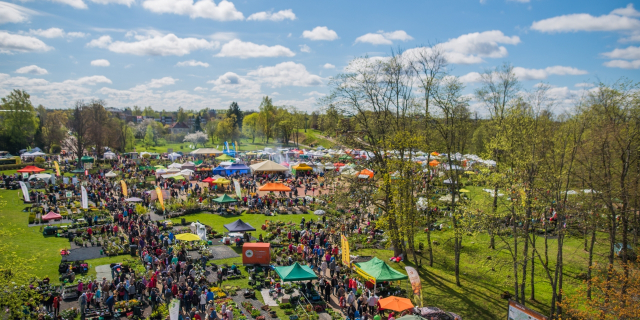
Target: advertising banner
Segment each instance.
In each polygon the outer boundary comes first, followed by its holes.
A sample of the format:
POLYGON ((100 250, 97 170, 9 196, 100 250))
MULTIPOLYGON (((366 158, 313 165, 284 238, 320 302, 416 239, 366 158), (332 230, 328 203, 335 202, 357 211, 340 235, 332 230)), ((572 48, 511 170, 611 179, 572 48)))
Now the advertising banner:
POLYGON ((124 196, 124 197, 128 197, 127 185, 126 184, 124 180, 119 181, 121 182, 122 192, 124 196))
POLYGON ((545 316, 518 303, 514 301, 510 300, 509 303, 508 316, 508 320, 547 320, 549 319, 545 316))
POLYGON ((155 188, 157 194, 158 200, 160 202, 163 212, 165 209, 165 207, 162 192, 159 186, 157 186, 156 189, 155 188))
POLYGON ((376 282, 376 279, 372 276, 365 272, 365 271, 358 267, 354 264, 353 267, 355 272, 366 280, 374 284, 375 286, 376 282))
POLYGON ((56 176, 60 176, 61 175, 60 172, 59 165, 57 161, 54 161, 55 168, 56 172, 56 176))
POLYGON ((238 198, 241 198, 241 189, 240 185, 239 180, 235 179, 232 181, 234 182, 235 190, 236 194, 238 198))
POLYGON ((176 299, 172 299, 169 304, 169 315, 171 320, 178 320, 180 316, 180 300, 176 299))
POLYGON ((25 203, 26 202, 30 202, 30 199, 28 191, 25 183, 21 181, 19 182, 23 195, 25 203))
POLYGON ((341 235, 341 243, 342 257, 342 261, 344 265, 348 267, 350 264, 349 245, 347 238, 343 235, 341 235))
POLYGON ((423 306, 422 297, 422 291, 421 282, 419 274, 414 267, 406 266, 405 269, 407 272, 415 299, 414 303, 417 305, 423 306))
POLYGON ((81 187, 82 199, 82 208, 87 209, 88 209, 88 199, 87 192, 84 186, 81 187))

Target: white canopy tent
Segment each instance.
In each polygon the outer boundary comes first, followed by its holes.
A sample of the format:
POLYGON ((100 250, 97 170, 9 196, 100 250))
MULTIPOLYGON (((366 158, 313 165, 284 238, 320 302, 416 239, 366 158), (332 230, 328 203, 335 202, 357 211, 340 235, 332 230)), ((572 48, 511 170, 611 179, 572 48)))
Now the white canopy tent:
POLYGON ((175 161, 175 160, 180 158, 183 156, 179 154, 174 152, 174 153, 169 154, 168 157, 171 161, 175 161))

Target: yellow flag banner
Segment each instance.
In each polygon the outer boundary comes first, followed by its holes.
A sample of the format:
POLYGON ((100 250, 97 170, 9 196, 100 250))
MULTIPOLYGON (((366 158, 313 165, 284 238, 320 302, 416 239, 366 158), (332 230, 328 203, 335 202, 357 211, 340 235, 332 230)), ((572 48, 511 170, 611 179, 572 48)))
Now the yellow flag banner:
POLYGON ((376 279, 354 264, 353 267, 355 272, 366 280, 372 282, 375 286, 376 282, 376 279))
POLYGON ((122 192, 124 196, 124 197, 128 197, 127 186, 124 180, 121 180, 122 192))
POLYGON ((422 291, 421 280, 419 276, 419 274, 415 268, 406 265, 405 269, 407 272, 410 281, 416 304, 417 305, 419 304, 422 308, 422 291))
POLYGON ((238 148, 238 143, 239 142, 235 141, 235 150, 236 156, 237 158, 238 148))
POLYGON ((343 235, 341 235, 341 242, 342 260, 343 264, 348 267, 350 266, 350 262, 349 247, 348 239, 343 235))
POLYGON ((57 161, 54 161, 54 163, 56 171, 56 176, 60 176, 60 172, 59 165, 57 161))
POLYGON ((155 190, 156 190, 157 196, 163 210, 163 211, 165 210, 165 206, 164 204, 162 192, 159 186, 157 186, 155 190))

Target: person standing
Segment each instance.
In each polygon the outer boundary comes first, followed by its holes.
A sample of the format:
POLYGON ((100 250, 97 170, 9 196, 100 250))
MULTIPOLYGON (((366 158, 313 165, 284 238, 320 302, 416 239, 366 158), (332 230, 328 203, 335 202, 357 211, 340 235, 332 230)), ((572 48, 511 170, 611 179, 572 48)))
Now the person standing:
POLYGON ((204 315, 204 313, 206 309, 207 297, 206 288, 205 291, 204 289, 200 295, 200 310, 204 315))
POLYGON ((109 312, 113 317, 113 307, 115 303, 115 299, 112 293, 110 293, 108 298, 107 299, 105 303, 107 306, 109 310, 109 312))
POLYGON ((58 313, 59 315, 60 303, 60 298, 59 296, 55 296, 53 300, 53 307, 54 315, 57 319, 58 313))
POLYGON ((80 309, 81 315, 84 315, 85 313, 85 308, 86 310, 88 300, 87 297, 86 293, 82 293, 79 300, 80 304, 80 309))

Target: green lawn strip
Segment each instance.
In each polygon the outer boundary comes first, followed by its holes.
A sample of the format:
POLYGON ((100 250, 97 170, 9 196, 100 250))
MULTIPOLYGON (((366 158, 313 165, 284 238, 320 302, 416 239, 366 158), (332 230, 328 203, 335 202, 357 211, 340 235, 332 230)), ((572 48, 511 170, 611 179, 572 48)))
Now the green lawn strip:
POLYGON ((223 226, 240 219, 257 229, 256 232, 251 233, 257 238, 261 234, 266 236, 266 232, 261 229, 266 220, 275 221, 293 222, 299 224, 303 216, 307 222, 311 219, 317 219, 318 216, 310 213, 270 216, 266 216, 262 214, 247 214, 245 213, 239 216, 235 215, 222 215, 207 213, 200 213, 196 214, 191 214, 171 219, 175 224, 179 224, 183 217, 188 223, 198 221, 209 226, 220 234, 228 231, 223 226))

